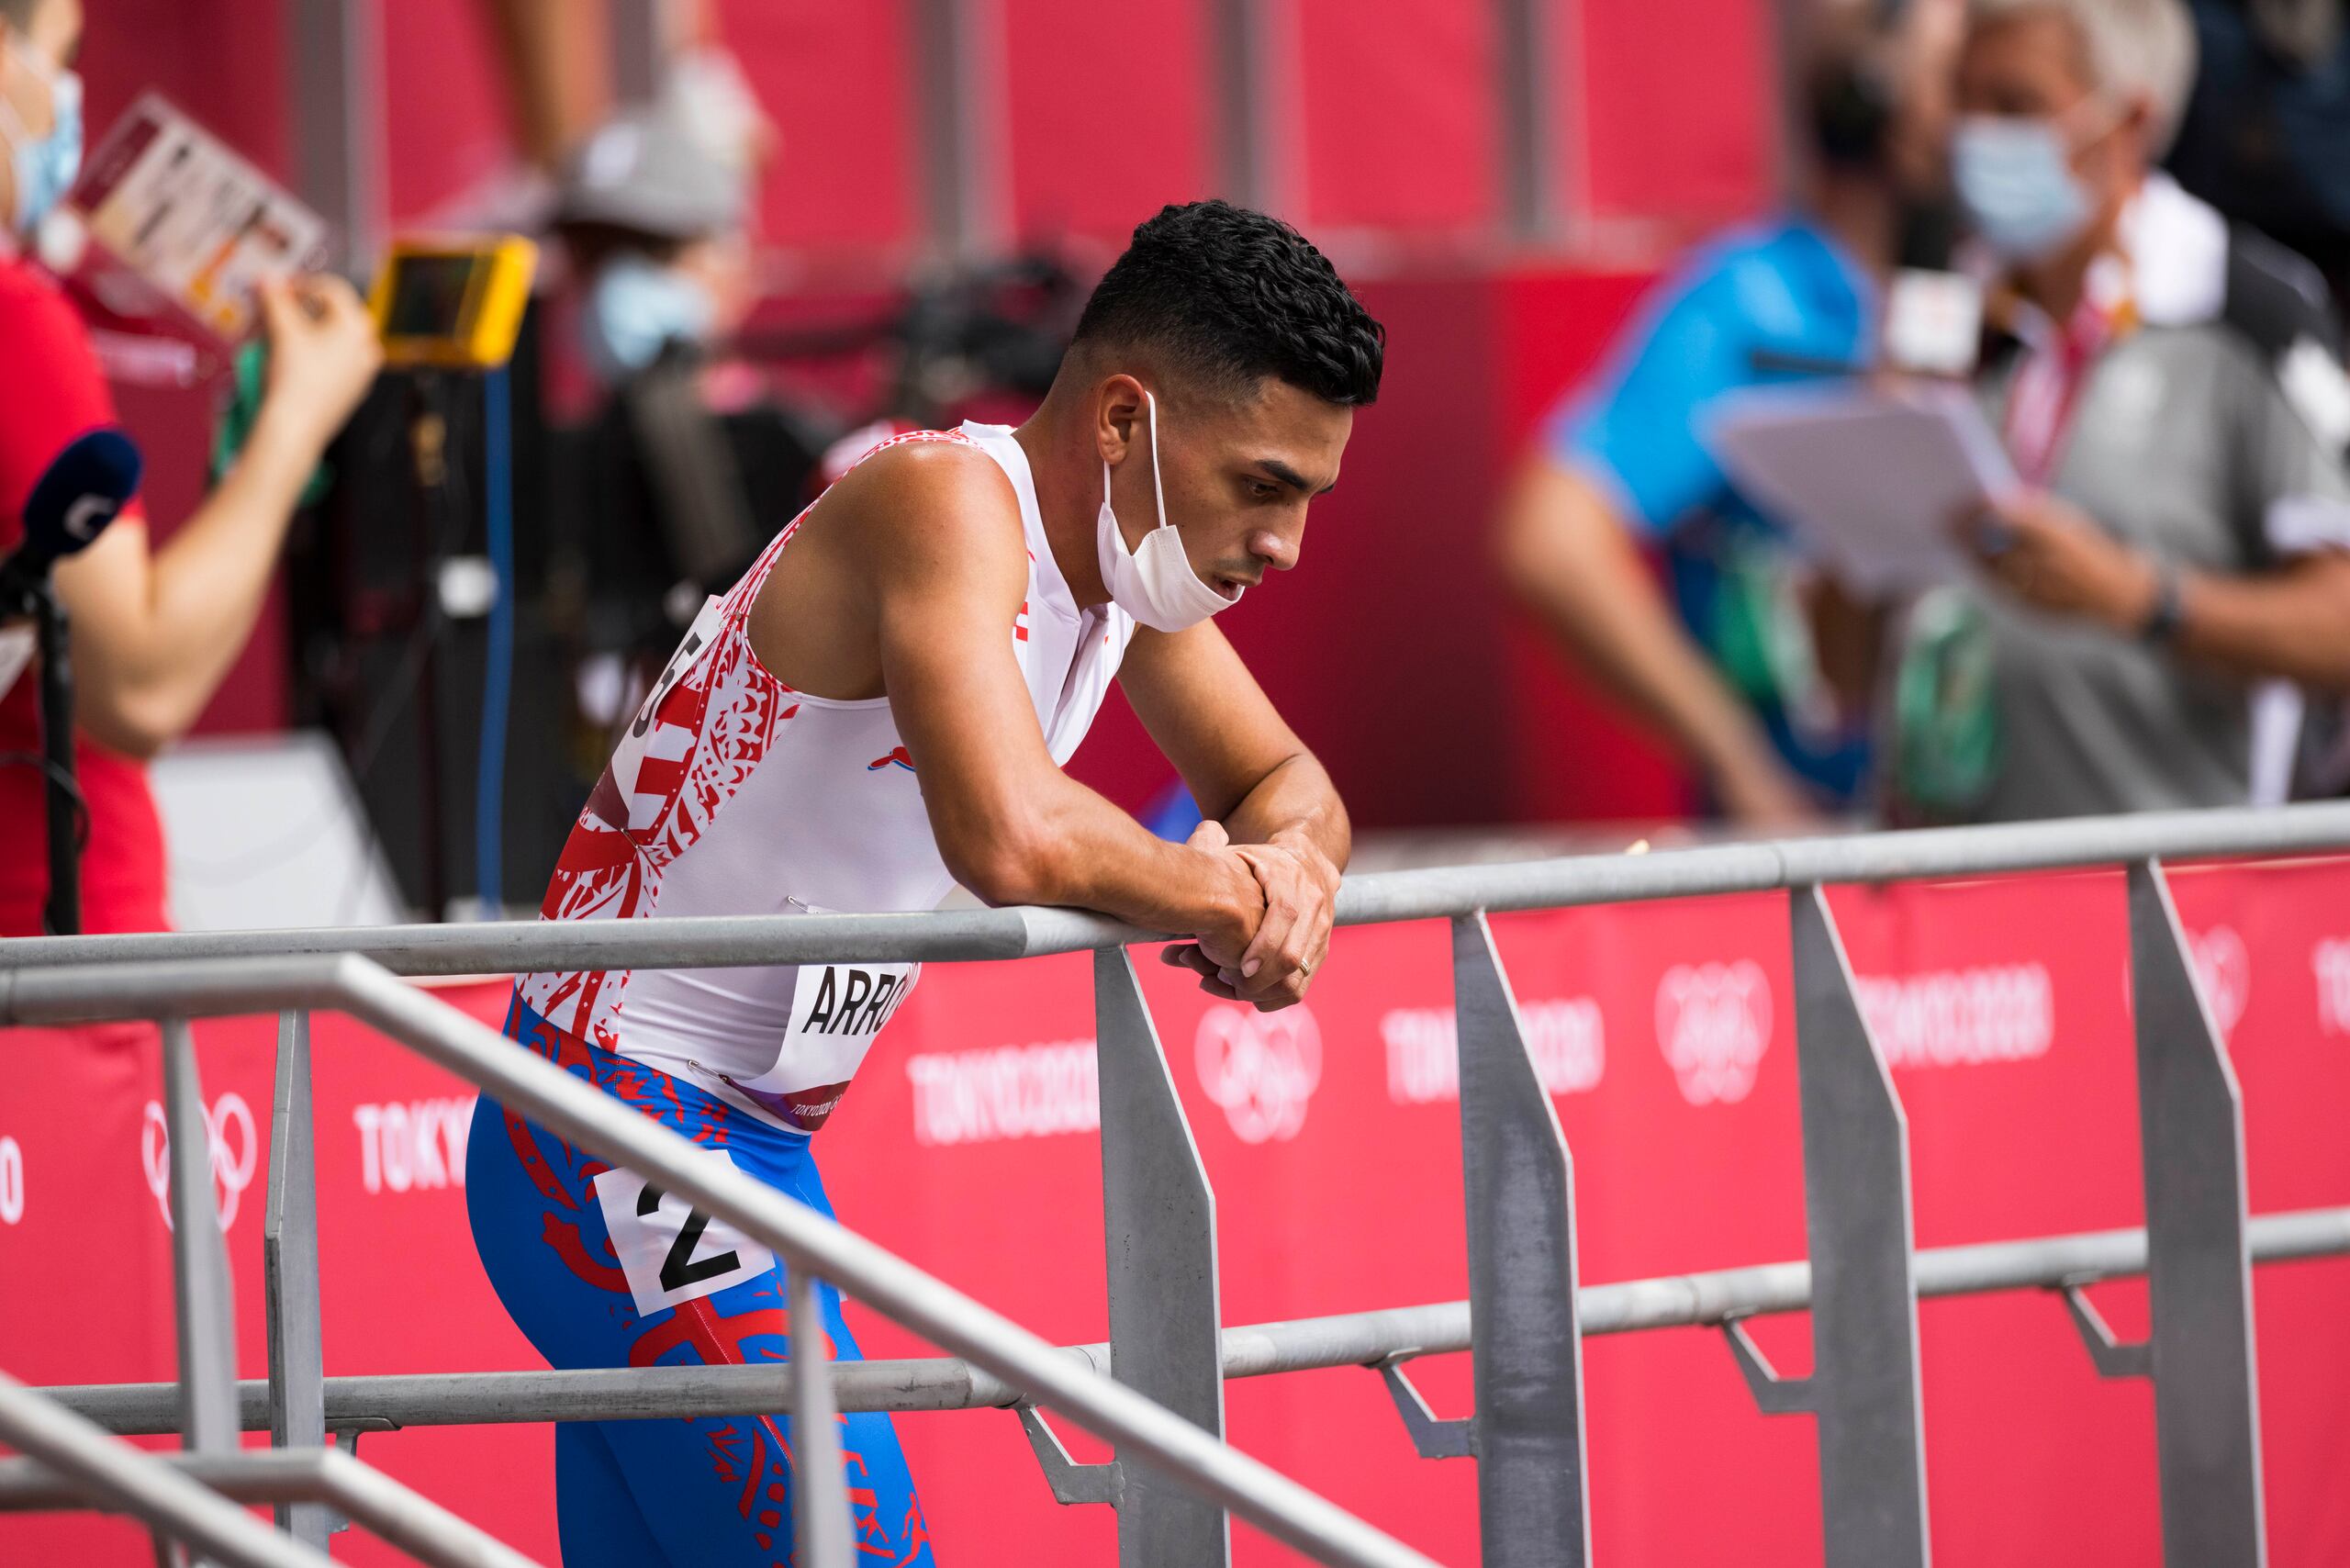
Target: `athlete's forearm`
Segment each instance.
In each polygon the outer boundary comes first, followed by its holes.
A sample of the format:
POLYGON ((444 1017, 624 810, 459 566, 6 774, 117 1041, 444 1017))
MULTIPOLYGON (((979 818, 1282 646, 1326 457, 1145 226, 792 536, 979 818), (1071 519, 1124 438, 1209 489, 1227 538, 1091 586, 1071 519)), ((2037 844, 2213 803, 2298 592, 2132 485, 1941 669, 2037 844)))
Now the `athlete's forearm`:
POLYGON ((1007 791, 999 812, 932 811, 940 846, 958 881, 990 905, 1045 904, 1092 910, 1147 929, 1189 935, 1241 933, 1243 940, 1264 906, 1261 891, 1248 867, 1236 855, 1204 851, 1160 840, 1102 796, 1056 771, 1013 795, 1007 791))
POLYGON ((1072 858, 1073 879, 1063 902, 1104 913, 1145 929, 1198 937, 1237 947, 1253 933, 1265 909, 1263 890, 1246 862, 1229 851, 1210 851, 1159 840, 1136 824, 1131 840, 1121 832, 1115 844, 1105 842, 1072 858))
POLYGON ((1234 844, 1265 843, 1275 844, 1295 839, 1311 845, 1341 871, 1350 857, 1351 831, 1348 816, 1326 770, 1311 754, 1300 752, 1267 774, 1222 820, 1226 832, 1234 844))

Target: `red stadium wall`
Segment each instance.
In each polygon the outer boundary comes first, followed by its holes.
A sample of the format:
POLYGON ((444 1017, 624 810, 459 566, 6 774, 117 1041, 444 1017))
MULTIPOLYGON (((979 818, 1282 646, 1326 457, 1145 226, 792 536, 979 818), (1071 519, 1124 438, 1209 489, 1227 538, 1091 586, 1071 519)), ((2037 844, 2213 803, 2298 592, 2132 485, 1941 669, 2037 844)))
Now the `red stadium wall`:
POLYGON ((1106 6, 1081 0, 1030 0, 1003 7, 1007 228, 1021 242, 1047 243, 1074 239, 1107 252, 1160 204, 1197 199, 1214 191, 1215 157, 1205 67, 1213 44, 1205 7, 1187 5, 1106 6))
MULTIPOLYGON (((1503 917, 1495 934, 1574 1157, 1583 1278, 1611 1281, 1796 1259, 1805 1250, 1795 1038, 1784 900, 1743 896, 1503 917), (1753 1063, 1693 1094, 1673 1065, 1753 1063)), ((1465 1293, 1457 1109, 1449 1082, 1449 938, 1436 923, 1342 932, 1307 1007, 1269 1020, 1205 1000, 1143 952, 1142 977, 1218 1202, 1224 1320, 1243 1323, 1459 1298, 1465 1293), (1242 1059, 1285 1070, 1236 1081, 1242 1059)), ((1930 1247, 2141 1224, 2121 878, 2104 872, 1830 895, 1910 1125, 1918 1244, 1930 1247)), ((1105 1337, 1088 962, 1081 957, 931 969, 822 1137, 826 1184, 845 1221, 1060 1343, 1105 1337)), ((152 1034, 134 1027, 100 1034, 6 1033, 11 1092, 0 1103, 0 1366, 39 1383, 171 1377, 174 1361, 152 1034)), ((1922 1304, 1920 1351, 1934 1551, 1948 1563, 2151 1567, 2160 1561, 2150 1387, 2098 1378, 2053 1295, 2026 1293, 1922 1304)), ((537 1364, 494 1302, 472 1253, 461 1191, 465 1088, 341 1020, 319 1019, 315 1038, 326 1356, 333 1374, 513 1369, 537 1364)), ((1816 1563, 1821 1532, 1811 1424, 1759 1416, 1718 1334, 1685 1330, 1595 1338, 1585 1346, 1592 1507, 1597 1560, 1631 1568, 1816 1563)), ((2350 1149, 2338 1132, 2350 1061, 2350 859, 2177 872, 2174 886, 2244 1095, 2250 1204, 2255 1213, 2350 1204, 2350 1149)), ((2254 1286, 2271 1559, 2288 1565, 2349 1562, 2348 1258, 2262 1268, 2254 1286)), ((1374 1376, 1346 1368, 1231 1384, 1233 1440, 1447 1563, 1475 1561, 1474 1465, 1418 1461, 1374 1376)), ((982 1410, 899 1418, 941 1559, 978 1568, 1110 1560, 1109 1512, 1057 1507, 1009 1414, 982 1410)), ((364 1438, 361 1453, 530 1552, 553 1560, 551 1437, 545 1427, 404 1431, 364 1438)), ((259 1262, 274 1025, 247 1019, 197 1028, 236 1283, 243 1372, 263 1372, 259 1262)), ((144 1539, 118 1520, 1 1517, 0 1562, 129 1568, 151 1560, 144 1539)), ((1469 1407, 1465 1356, 1415 1369, 1439 1414, 1469 1407)), ((1783 1372, 1808 1370, 1806 1325, 1782 1317, 1754 1330, 1783 1372)), ((2144 1287, 2116 1282, 2094 1293, 2119 1334, 2143 1335, 2144 1287)), ((851 1308, 868 1355, 925 1354, 911 1337, 851 1308)), ((1235 1560, 1249 1568, 1293 1560, 1242 1529, 1235 1560)), ((485 1019, 503 1009, 498 986, 442 992, 485 1019)), ((393 1559, 355 1535, 337 1553, 354 1563, 393 1559)))

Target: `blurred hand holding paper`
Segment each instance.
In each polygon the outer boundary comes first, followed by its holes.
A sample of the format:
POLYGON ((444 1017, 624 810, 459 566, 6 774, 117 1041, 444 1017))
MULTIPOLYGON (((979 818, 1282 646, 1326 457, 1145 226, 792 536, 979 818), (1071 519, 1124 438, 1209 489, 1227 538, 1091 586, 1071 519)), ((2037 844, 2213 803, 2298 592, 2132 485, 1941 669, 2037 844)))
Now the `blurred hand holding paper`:
POLYGON ((41 226, 41 258, 65 281, 94 326, 152 342, 183 344, 192 353, 185 361, 151 352, 142 355, 106 354, 110 369, 133 381, 189 380, 209 375, 260 327, 259 286, 325 266, 330 253, 326 222, 221 140, 159 95, 150 92, 136 101, 87 159, 64 205, 41 226))
POLYGON ((1919 589, 1964 576, 1968 559, 1952 532, 1966 512, 2019 484, 2000 442, 1965 389, 1943 385, 1891 388, 1850 382, 1830 388, 1774 389, 1737 394, 1722 399, 1706 434, 1738 491, 1788 529, 1799 544, 1854 591, 1869 596, 1919 589))

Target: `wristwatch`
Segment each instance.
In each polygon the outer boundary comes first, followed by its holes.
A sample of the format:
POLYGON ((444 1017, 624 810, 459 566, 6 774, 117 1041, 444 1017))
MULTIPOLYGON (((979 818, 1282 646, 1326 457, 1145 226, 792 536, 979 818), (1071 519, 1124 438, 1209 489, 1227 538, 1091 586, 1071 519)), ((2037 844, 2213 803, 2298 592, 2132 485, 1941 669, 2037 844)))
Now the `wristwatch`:
POLYGON ((2138 635, 2143 642, 2158 646, 2168 646, 2175 641, 2183 627, 2185 613, 2181 577, 2177 568, 2167 561, 2156 560, 2154 564, 2156 580, 2154 600, 2138 629, 2138 635))

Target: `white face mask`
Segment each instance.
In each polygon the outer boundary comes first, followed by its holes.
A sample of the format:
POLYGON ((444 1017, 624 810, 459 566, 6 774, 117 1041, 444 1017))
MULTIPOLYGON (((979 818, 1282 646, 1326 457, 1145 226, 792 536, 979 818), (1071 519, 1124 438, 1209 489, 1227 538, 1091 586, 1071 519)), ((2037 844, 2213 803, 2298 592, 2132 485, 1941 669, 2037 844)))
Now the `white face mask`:
POLYGON ((1097 517, 1099 565, 1112 600, 1142 625, 1168 633, 1195 625, 1237 601, 1237 594, 1229 599, 1198 577, 1188 561, 1179 532, 1167 519, 1158 462, 1155 398, 1146 390, 1150 431, 1152 473, 1158 521, 1137 549, 1129 554, 1110 498, 1110 465, 1104 460, 1104 498, 1097 517))

